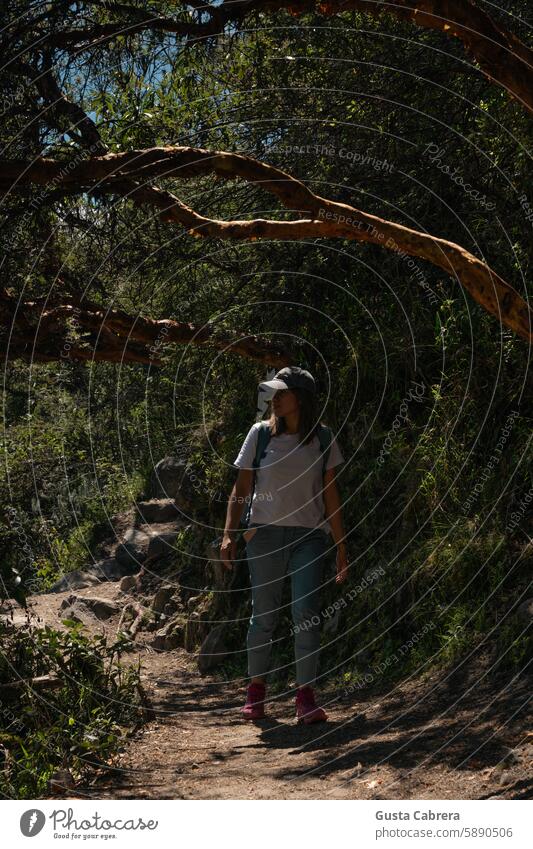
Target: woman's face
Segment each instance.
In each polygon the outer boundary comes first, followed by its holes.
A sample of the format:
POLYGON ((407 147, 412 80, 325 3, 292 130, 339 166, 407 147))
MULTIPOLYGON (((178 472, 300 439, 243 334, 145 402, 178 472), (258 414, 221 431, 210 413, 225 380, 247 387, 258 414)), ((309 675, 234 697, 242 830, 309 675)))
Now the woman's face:
POLYGON ((272 407, 274 412, 277 417, 282 417, 298 412, 299 408, 298 400, 296 395, 291 389, 283 389, 276 391, 272 399, 272 407))

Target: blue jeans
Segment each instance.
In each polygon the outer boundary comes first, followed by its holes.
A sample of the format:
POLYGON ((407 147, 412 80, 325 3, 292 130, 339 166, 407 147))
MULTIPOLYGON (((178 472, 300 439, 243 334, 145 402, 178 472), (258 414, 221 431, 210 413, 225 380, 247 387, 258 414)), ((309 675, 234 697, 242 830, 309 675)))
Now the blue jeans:
POLYGON ((282 596, 283 584, 287 571, 291 578, 292 598, 291 606, 295 641, 296 681, 298 686, 313 685, 316 679, 320 646, 320 591, 323 580, 324 555, 331 541, 330 535, 321 529, 290 526, 266 525, 250 525, 250 529, 258 528, 246 543, 246 549, 252 592, 252 614, 247 635, 248 673, 250 677, 265 677, 270 670, 270 660, 272 645, 272 636, 278 617, 282 596))

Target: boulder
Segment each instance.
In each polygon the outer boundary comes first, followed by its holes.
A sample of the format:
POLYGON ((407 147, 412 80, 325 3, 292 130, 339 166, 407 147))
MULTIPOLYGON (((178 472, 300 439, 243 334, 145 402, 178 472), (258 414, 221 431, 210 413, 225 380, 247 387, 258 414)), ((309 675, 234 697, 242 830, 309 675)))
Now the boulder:
POLYGON ((202 619, 199 612, 192 612, 187 619, 184 632, 184 649, 189 652, 193 651, 198 644, 205 636, 207 625, 202 619))
POLYGON ((100 620, 105 620, 118 613, 120 609, 117 604, 107 599, 98 597, 87 597, 71 595, 62 601, 61 609, 72 607, 90 612, 95 617, 100 620))
POLYGON ((186 471, 187 463, 185 459, 171 456, 167 456, 160 460, 155 466, 151 473, 149 485, 149 495, 153 498, 174 499, 180 496, 182 483, 186 471))
POLYGON ((118 581, 125 575, 130 575, 139 571, 141 566, 136 562, 131 565, 126 565, 119 563, 113 556, 97 562, 88 566, 83 570, 77 570, 66 574, 52 585, 49 592, 53 593, 85 588, 104 581, 118 581))
POLYGON ((226 627, 224 622, 211 630, 202 642, 197 659, 198 668, 201 674, 205 674, 210 670, 219 665, 227 657, 228 653, 227 647, 224 640, 226 627))
POLYGON ((129 593, 137 589, 137 580, 136 576, 132 575, 127 575, 121 579, 119 587, 121 592, 129 593))
POLYGON ((136 572, 146 558, 146 554, 150 541, 150 536, 136 528, 129 528, 124 535, 124 540, 116 546, 114 553, 115 558, 120 565, 126 567, 131 568, 136 567, 136 572))
POLYGON ((89 611, 81 608, 76 605, 72 605, 60 610, 59 617, 61 621, 65 620, 69 620, 86 625, 95 622, 95 619, 89 611))
POLYGON ((163 613, 166 606, 176 591, 176 587, 171 585, 163 585, 158 589, 153 598, 151 606, 152 610, 157 613, 163 613))
POLYGON ((165 624, 165 626, 158 630, 150 645, 155 649, 161 651, 167 651, 172 650, 183 644, 184 638, 184 628, 182 620, 175 617, 165 624))
POLYGON ((132 526, 126 530, 123 536, 123 542, 131 543, 133 545, 142 550, 146 550, 150 540, 150 534, 142 530, 132 526))
POLYGON ((64 592, 70 589, 80 589, 91 586, 100 582, 101 578, 94 574, 94 572, 87 570, 76 570, 66 574, 52 585, 49 590, 50 593, 59 593, 64 592))
POLYGON ((56 770, 48 780, 48 789, 51 794, 58 794, 71 793, 75 787, 75 781, 71 772, 66 768, 56 770))
POLYGON ((139 524, 152 524, 169 522, 184 517, 181 511, 175 500, 170 499, 152 499, 148 501, 140 501, 136 503, 137 515, 137 520, 139 524))
MULTIPOLYGON (((121 564, 113 557, 102 560, 90 567, 90 571, 98 577, 100 581, 114 581, 118 580, 126 574, 130 574, 132 569, 121 564)), ((136 568, 138 571, 138 563, 136 568)))
POLYGON ((164 533, 157 533, 151 536, 146 555, 147 562, 164 557, 168 555, 174 551, 173 546, 177 537, 177 531, 171 531, 164 533))

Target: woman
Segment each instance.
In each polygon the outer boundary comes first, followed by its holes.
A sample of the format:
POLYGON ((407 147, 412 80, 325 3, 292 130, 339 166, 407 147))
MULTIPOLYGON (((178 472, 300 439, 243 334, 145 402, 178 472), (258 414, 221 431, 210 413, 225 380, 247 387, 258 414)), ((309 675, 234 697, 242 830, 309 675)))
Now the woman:
POLYGON ((337 547, 336 564, 337 568, 336 583, 342 583, 346 579, 348 567, 339 493, 335 479, 335 469, 344 459, 332 433, 317 421, 315 380, 309 372, 297 367, 287 367, 278 372, 273 379, 259 384, 260 390, 273 392, 271 417, 268 422, 256 422, 251 428, 234 463, 240 471, 229 500, 220 554, 225 567, 232 568, 236 555, 236 536, 245 503, 249 502, 254 480, 254 461, 263 444, 258 445, 261 428, 268 428, 265 437, 268 442, 257 467, 249 525, 244 535, 252 592, 252 614, 247 635, 248 673, 250 677, 245 705, 241 710, 244 718, 255 720, 263 717, 267 675, 270 670, 272 639, 281 600, 284 578, 288 571, 291 577, 297 687, 296 714, 298 722, 308 723, 327 720, 325 711, 316 705, 313 687, 316 679, 320 641, 320 589, 322 584, 323 558, 330 545, 331 535, 337 547))

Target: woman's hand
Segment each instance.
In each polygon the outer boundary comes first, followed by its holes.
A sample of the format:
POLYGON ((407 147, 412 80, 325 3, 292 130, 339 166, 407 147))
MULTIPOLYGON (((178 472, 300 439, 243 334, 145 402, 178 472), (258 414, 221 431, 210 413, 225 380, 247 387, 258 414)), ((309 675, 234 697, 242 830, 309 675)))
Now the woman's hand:
POLYGON ((222 542, 220 548, 220 558, 223 564, 226 569, 232 569, 234 565, 232 561, 236 560, 237 553, 236 550, 237 545, 236 540, 231 537, 230 535, 225 533, 223 536, 222 542))
POLYGON ((337 548, 336 561, 336 568, 337 572, 335 580, 336 584, 342 584, 347 578, 349 566, 345 546, 340 544, 337 548))

